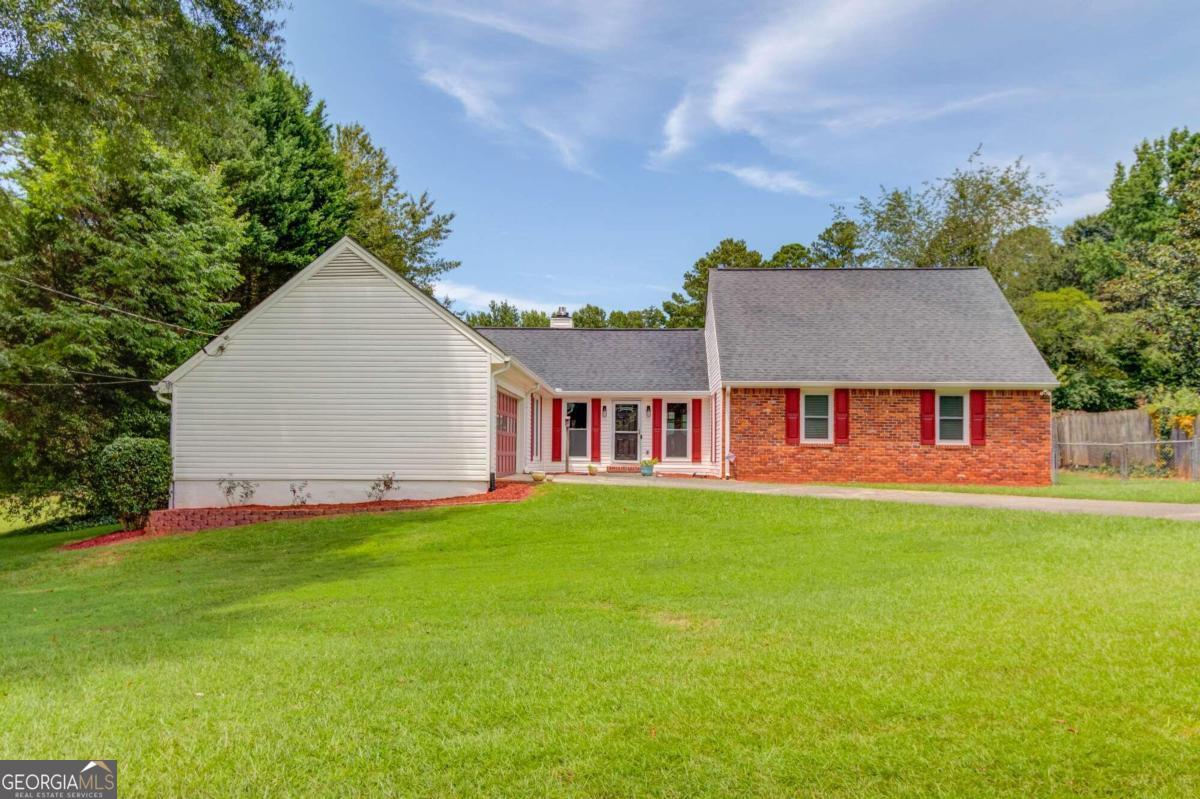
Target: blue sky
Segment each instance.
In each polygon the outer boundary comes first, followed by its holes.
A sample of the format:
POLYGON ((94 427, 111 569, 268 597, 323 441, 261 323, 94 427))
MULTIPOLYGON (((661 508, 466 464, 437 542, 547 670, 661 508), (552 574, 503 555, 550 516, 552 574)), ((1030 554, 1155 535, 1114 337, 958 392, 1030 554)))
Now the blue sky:
POLYGON ((980 145, 988 161, 1003 162, 1022 156, 1057 187, 1062 198, 1057 223, 1102 207, 1112 168, 1141 139, 1199 123, 1200 14, 1192 3, 1054 2, 954 3, 925 0, 813 0, 809 2, 636 2, 631 0, 438 2, 295 0, 284 29, 291 66, 327 103, 331 121, 361 121, 391 156, 407 190, 429 190, 441 209, 457 212, 456 227, 443 253, 464 263, 441 287, 464 310, 504 297, 525 308, 595 303, 607 308, 634 308, 660 303, 694 261, 724 237, 742 238, 768 256, 782 243, 810 241, 830 222, 832 204, 848 204, 883 185, 913 185, 948 173, 980 145))

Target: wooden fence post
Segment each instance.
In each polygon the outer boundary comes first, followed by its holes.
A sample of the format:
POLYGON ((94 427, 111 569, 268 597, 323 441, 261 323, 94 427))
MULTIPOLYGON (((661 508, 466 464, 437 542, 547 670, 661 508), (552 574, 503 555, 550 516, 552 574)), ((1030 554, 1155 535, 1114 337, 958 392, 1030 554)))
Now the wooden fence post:
POLYGON ((1192 460, 1191 479, 1194 481, 1200 481, 1200 427, 1193 431, 1192 445, 1191 450, 1192 460))

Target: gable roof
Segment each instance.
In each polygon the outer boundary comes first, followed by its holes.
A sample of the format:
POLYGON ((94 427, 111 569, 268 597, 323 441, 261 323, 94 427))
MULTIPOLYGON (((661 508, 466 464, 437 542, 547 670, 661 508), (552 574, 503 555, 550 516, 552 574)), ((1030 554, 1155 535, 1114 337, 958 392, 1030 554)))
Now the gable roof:
POLYGON ((929 269, 751 270, 721 269, 710 272, 709 284, 723 382, 872 384, 881 385, 961 384, 977 386, 1051 388, 1058 383, 987 269, 929 269))
POLYGON ((477 331, 536 372, 553 389, 569 392, 598 392, 671 391, 706 392, 708 383, 703 330, 697 329, 481 328, 477 331))
POLYGON ((209 357, 211 352, 218 352, 223 345, 294 289, 311 279, 318 279, 326 268, 340 276, 363 276, 380 272, 400 289, 413 296, 449 324, 500 361, 508 360, 508 356, 496 346, 412 283, 398 274, 348 236, 342 238, 219 335, 152 387, 155 392, 170 391, 172 385, 209 357))

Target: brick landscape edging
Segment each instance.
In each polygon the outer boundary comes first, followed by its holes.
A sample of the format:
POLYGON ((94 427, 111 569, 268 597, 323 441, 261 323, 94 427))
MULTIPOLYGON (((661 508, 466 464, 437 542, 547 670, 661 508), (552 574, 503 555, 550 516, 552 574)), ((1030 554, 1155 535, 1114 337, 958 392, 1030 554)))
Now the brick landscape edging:
POLYGON ((532 491, 532 485, 523 483, 499 483, 495 492, 432 500, 399 500, 371 502, 290 506, 274 506, 254 505, 210 508, 178 508, 151 512, 145 530, 145 534, 152 535, 223 528, 274 521, 299 519, 370 512, 384 512, 431 507, 512 502, 523 500, 532 491))

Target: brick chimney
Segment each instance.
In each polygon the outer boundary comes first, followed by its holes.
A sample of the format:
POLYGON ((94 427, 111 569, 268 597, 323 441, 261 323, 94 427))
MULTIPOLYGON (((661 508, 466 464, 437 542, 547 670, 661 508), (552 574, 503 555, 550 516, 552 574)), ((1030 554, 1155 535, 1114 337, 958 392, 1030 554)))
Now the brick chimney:
POLYGON ((564 306, 560 306, 551 316, 550 321, 551 328, 573 328, 573 323, 571 316, 567 311, 564 306))

